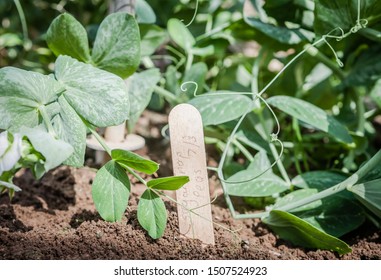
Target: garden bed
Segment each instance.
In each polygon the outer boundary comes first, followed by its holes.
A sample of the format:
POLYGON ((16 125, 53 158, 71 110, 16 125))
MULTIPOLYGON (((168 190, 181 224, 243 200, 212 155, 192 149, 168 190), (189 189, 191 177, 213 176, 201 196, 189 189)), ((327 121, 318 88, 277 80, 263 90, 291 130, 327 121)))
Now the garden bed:
MULTIPOLYGON (((216 246, 203 246, 200 241, 183 238, 179 233, 176 209, 170 202, 166 202, 168 213, 168 223, 164 236, 157 240, 151 239, 138 222, 136 213, 138 198, 143 189, 135 182, 133 186, 128 208, 121 222, 109 223, 102 220, 95 208, 91 195, 91 183, 95 176, 95 170, 88 167, 77 169, 66 167, 60 167, 44 176, 41 181, 36 181, 28 171, 21 174, 14 182, 22 188, 22 192, 17 193, 10 204, 7 194, 0 197, 0 259, 290 259, 294 260, 305 259, 381 259, 381 231, 368 222, 342 239, 352 247, 353 252, 342 256, 329 251, 303 249, 279 239, 269 230, 267 226, 256 219, 240 220, 233 220, 227 208, 223 197, 219 196, 212 205, 212 212, 214 221, 233 230, 238 230, 236 235, 218 226, 214 227, 216 246)), ((162 176, 170 175, 169 143, 159 138, 147 139, 147 148, 140 152, 159 162, 164 169, 160 169, 162 176)), ((211 188, 218 192, 220 183, 212 176, 210 180, 211 188)), ((155 127, 147 126, 151 135, 160 136, 154 131, 155 127)), ((143 118, 142 123, 147 122, 147 118, 143 118)), ((141 133, 146 134, 140 125, 141 133)), ((209 164, 214 161, 211 157, 209 164)))

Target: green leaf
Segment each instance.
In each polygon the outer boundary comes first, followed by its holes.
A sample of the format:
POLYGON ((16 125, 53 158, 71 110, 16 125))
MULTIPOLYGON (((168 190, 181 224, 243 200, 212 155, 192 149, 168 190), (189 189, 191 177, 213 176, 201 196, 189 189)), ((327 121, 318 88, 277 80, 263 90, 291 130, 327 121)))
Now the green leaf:
MULTIPOLYGON (((289 211, 290 212, 324 232, 334 236, 339 237, 359 227, 365 220, 362 209, 353 198, 348 199, 348 198, 338 195, 334 195, 324 199, 315 201, 305 205, 289 211)), ((277 209, 305 198, 309 197, 318 193, 318 189, 301 189, 292 192, 283 197, 279 198, 272 209, 277 209)))
POLYGON ((253 161, 246 170, 241 171, 235 174, 229 178, 225 184, 229 195, 245 197, 263 197, 272 195, 280 193, 288 189, 290 187, 283 180, 273 173, 271 169, 271 165, 265 152, 261 151, 262 152, 257 153, 253 161), (228 183, 231 182, 243 182, 241 183, 228 183))
MULTIPOLYGON (((270 19, 267 15, 265 11, 262 6, 262 1, 255 0, 251 0, 246 2, 251 4, 251 9, 244 9, 244 21, 255 29, 266 35, 268 37, 274 40, 283 44, 292 45, 298 44, 306 40, 313 40, 313 33, 301 28, 289 28, 280 25, 285 25, 281 22, 276 25, 276 21, 286 14, 289 11, 281 11, 284 13, 281 15, 277 15, 276 19, 270 19), (251 12, 253 9, 256 12, 251 12)), ((295 11, 295 7, 291 7, 292 12, 295 11)), ((287 3, 288 7, 294 3, 287 3)), ((291 20, 286 20, 289 22, 291 20)), ((276 2, 279 4, 279 1, 276 2)), ((268 4, 267 2, 264 4, 268 4)))
POLYGON ((303 220, 287 212, 277 210, 273 210, 268 217, 264 218, 263 221, 282 238, 290 241, 296 245, 311 248, 330 250, 338 252, 340 254, 345 254, 351 252, 351 249, 348 244, 335 237, 325 233, 303 220))
MULTIPOLYGON (((274 205, 273 204, 273 209, 276 209, 289 204, 305 198, 313 195, 319 192, 318 191, 317 189, 301 189, 299 190, 293 191, 290 193, 278 199, 274 205)), ((321 200, 317 200, 317 201, 312 202, 303 206, 293 209, 292 208, 289 212, 293 213, 305 211, 317 208, 321 206, 322 205, 322 201, 321 200)))
POLYGON ((329 171, 310 171, 297 176, 292 179, 292 184, 300 188, 315 188, 320 191, 335 185, 345 180, 347 177, 346 175, 335 172, 329 171))
POLYGON ((130 78, 129 83, 129 96, 131 104, 130 116, 128 124, 130 129, 131 130, 143 112, 150 102, 155 85, 160 81, 161 75, 159 69, 153 68, 140 73, 136 73, 130 78))
POLYGON ((156 16, 153 10, 149 4, 144 0, 137 0, 135 10, 136 16, 138 23, 150 24, 156 22, 156 16))
MULTIPOLYGON (((334 1, 328 0, 315 0, 315 17, 314 28, 316 33, 320 35, 324 35, 340 27, 347 33, 356 23, 358 11, 358 0, 338 0, 334 1)), ((381 3, 376 0, 368 0, 366 1, 362 1, 361 6, 361 19, 366 19, 370 26, 379 22, 379 15, 381 12, 381 3)))
POLYGON ((204 126, 221 124, 238 118, 250 110, 252 106, 252 100, 244 95, 236 94, 229 94, 223 95, 228 92, 216 92, 204 96, 200 96, 195 98, 188 102, 199 110, 202 117, 203 123, 204 126))
POLYGON ((352 138, 349 134, 347 129, 339 122, 333 117, 329 115, 322 109, 312 104, 297 98, 286 96, 274 96, 267 100, 269 104, 276 107, 282 111, 316 128, 329 134, 338 140, 348 144, 353 142, 352 138))
POLYGON ((343 82, 343 86, 359 86, 363 85, 366 86, 370 86, 374 84, 377 80, 381 78, 381 56, 380 51, 381 53, 381 46, 377 45, 369 48, 360 54, 356 62, 353 66, 343 82))
POLYGON ((156 162, 146 159, 132 152, 125 150, 118 149, 114 149, 113 151, 112 149, 111 156, 113 160, 114 160, 122 166, 126 166, 135 170, 143 172, 150 175, 154 173, 158 170, 159 166, 156 162))
POLYGON ((281 43, 286 44, 293 45, 301 43, 302 41, 306 39, 299 30, 300 29, 289 29, 285 27, 281 27, 266 23, 263 22, 258 19, 251 17, 247 17, 249 18, 245 18, 246 23, 260 31, 273 39, 274 39, 281 43))
POLYGON ((196 41, 195 39, 187 27, 185 27, 184 23, 178 19, 174 18, 171 18, 168 22, 167 28, 170 36, 174 42, 187 52, 191 51, 192 47, 195 45, 196 41))
POLYGON ((149 236, 155 239, 160 238, 164 233, 167 221, 167 214, 166 209, 164 203, 160 197, 156 193, 150 189, 147 189, 142 195, 139 201, 138 206, 137 212, 138 220, 140 224, 144 229, 148 231, 149 236))
POLYGON ((59 105, 60 109, 59 113, 55 115, 52 119, 52 124, 59 138, 65 141, 71 145, 74 149, 74 153, 64 162, 64 164, 76 167, 82 167, 84 163, 85 154, 86 148, 86 126, 73 108, 69 104, 64 96, 60 96, 58 100, 59 105))
POLYGON ((70 14, 64 13, 55 18, 51 24, 47 32, 46 37, 47 43, 49 47, 53 52, 56 56, 63 55, 67 55, 81 61, 87 62, 91 62, 87 33, 84 27, 72 16, 70 14))
POLYGON ((322 200, 322 206, 307 211, 295 213, 296 215, 317 228, 332 236, 339 237, 354 230, 364 223, 365 219, 363 210, 355 200, 351 199, 346 199, 339 196, 333 196, 322 200))
POLYGON ((100 127, 106 127, 120 124, 128 118, 129 114, 129 101, 127 87, 122 79, 115 75, 92 66, 78 61, 68 56, 59 56, 56 61, 55 70, 56 79, 67 89, 64 93, 65 98, 78 114, 94 125, 100 127))
POLYGON ((103 219, 111 222, 120 221, 127 206, 130 193, 130 182, 128 177, 123 168, 115 161, 111 160, 98 171, 92 185, 92 196, 97 210, 103 219))
POLYGON ((23 70, 11 67, 5 67, 0 69, 0 129, 10 130, 12 132, 17 132, 21 126, 33 127, 37 126, 40 122, 39 118, 38 107, 49 103, 55 100, 60 92, 64 89, 52 77, 33 72, 23 70))
POLYGON ((381 179, 377 179, 372 181, 366 182, 362 184, 358 184, 347 188, 349 191, 353 192, 360 201, 375 214, 379 217, 381 218, 381 179))
POLYGON ((72 146, 64 141, 53 138, 49 133, 42 129, 38 127, 32 128, 22 127, 19 133, 27 137, 33 146, 35 150, 39 152, 44 156, 45 160, 44 167, 45 171, 50 170, 58 166, 64 162, 72 154, 74 150, 72 146))
POLYGON ((140 62, 140 37, 138 25, 134 17, 127 13, 118 12, 110 14, 104 19, 99 27, 92 52, 92 59, 96 66, 119 76, 125 78, 133 74, 137 68, 140 62))
POLYGON ((163 29, 158 26, 154 25, 149 25, 141 24, 143 25, 139 25, 141 38, 141 56, 143 57, 152 55, 160 45, 161 45, 165 42, 167 38, 167 34, 163 29))
POLYGON ((167 177, 155 179, 148 181, 147 186, 150 188, 160 190, 167 190, 174 191, 179 189, 185 184, 189 182, 189 177, 187 176, 170 176, 172 177, 167 177))

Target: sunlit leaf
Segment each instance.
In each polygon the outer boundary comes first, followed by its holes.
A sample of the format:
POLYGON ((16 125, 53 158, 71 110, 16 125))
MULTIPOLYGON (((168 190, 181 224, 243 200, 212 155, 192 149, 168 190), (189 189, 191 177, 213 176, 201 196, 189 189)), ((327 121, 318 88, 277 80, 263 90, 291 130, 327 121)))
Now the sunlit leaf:
POLYGON ((122 79, 115 75, 92 66, 78 61, 68 56, 59 56, 56 61, 55 71, 55 75, 57 79, 65 88, 64 96, 68 102, 74 109, 77 113, 91 123, 99 127, 105 127, 120 124, 128 118, 129 114, 129 101, 127 87, 122 79))
POLYGON ((92 186, 92 195, 95 206, 102 218, 107 221, 113 222, 121 220, 128 204, 128 201, 130 193, 130 181, 123 168, 116 162, 112 160, 102 167, 97 173, 92 186))
POLYGON ((351 252, 351 249, 348 244, 335 237, 323 232, 317 228, 305 221, 292 214, 283 211, 273 210, 268 217, 264 218, 263 221, 282 238, 291 241, 293 244, 309 248, 329 250, 335 251, 341 254, 345 254, 351 252))
POLYGON ((50 76, 43 75, 39 73, 23 70, 12 67, 5 67, 0 69, 0 129, 10 130, 12 132, 17 132, 21 126, 34 127, 40 123, 38 109, 40 105, 48 104, 56 99, 59 93, 63 91, 62 86, 50 76))
POLYGON ((33 128, 22 127, 20 130, 20 133, 28 138, 35 150, 39 152, 44 156, 45 160, 44 167, 45 171, 50 170, 58 166, 64 162, 74 151, 73 147, 69 144, 62 140, 56 139, 51 135, 47 132, 39 127, 33 128))
POLYGON ((150 189, 147 189, 142 195, 139 200, 137 214, 139 223, 144 229, 148 231, 149 236, 155 239, 160 238, 164 233, 167 221, 167 214, 166 209, 164 203, 160 197, 156 193, 150 189))
POLYGON ((252 100, 246 96, 238 94, 229 94, 223 95, 227 92, 216 92, 218 93, 209 94, 204 96, 202 95, 188 102, 199 110, 202 117, 203 123, 204 126, 221 124, 238 118, 249 111, 252 106, 252 100))
POLYGON ((113 149, 111 155, 112 159, 119 163, 120 165, 129 167, 130 168, 143 172, 147 174, 152 174, 156 172, 158 170, 159 166, 156 162, 146 159, 132 152, 125 150, 117 149, 113 149))
POLYGON ((91 60, 89 48, 89 44, 86 30, 74 17, 69 14, 65 13, 55 18, 51 24, 47 32, 46 38, 48 46, 53 52, 56 56, 63 55, 68 55, 78 60, 86 62, 90 62, 91 60))
POLYGON ((123 78, 125 78, 133 74, 137 68, 140 62, 140 37, 138 25, 134 17, 127 13, 118 12, 108 15, 102 22, 98 30, 94 44, 91 57, 96 66, 100 68, 113 73, 123 78))
POLYGON ((158 83, 161 77, 160 72, 157 68, 153 68, 139 73, 135 73, 129 80, 129 96, 131 104, 130 112, 130 116, 128 124, 131 130, 143 112, 150 102, 155 85, 158 83))
POLYGON ((377 179, 372 181, 366 182, 362 184, 358 184, 353 186, 348 187, 348 190, 354 193, 359 200, 374 213, 379 217, 381 218, 381 179, 377 179))
POLYGON ((241 171, 228 178, 226 185, 227 191, 229 195, 239 196, 244 197, 263 197, 272 195, 280 193, 288 189, 289 187, 285 181, 284 181, 272 172, 270 162, 265 152, 261 151, 255 156, 253 161, 246 170, 241 171), (228 183, 233 182, 235 183, 228 183))
POLYGON ((147 186, 153 189, 162 190, 170 190, 172 191, 180 189, 183 185, 189 182, 189 177, 187 176, 174 176, 170 177, 166 177, 155 179, 148 181, 147 186))
POLYGON ((352 143, 353 140, 345 126, 344 126, 333 117, 329 115, 322 109, 310 103, 300 99, 288 96, 274 96, 267 100, 269 104, 276 107, 286 113, 316 128, 329 134, 338 140, 347 143, 352 143))

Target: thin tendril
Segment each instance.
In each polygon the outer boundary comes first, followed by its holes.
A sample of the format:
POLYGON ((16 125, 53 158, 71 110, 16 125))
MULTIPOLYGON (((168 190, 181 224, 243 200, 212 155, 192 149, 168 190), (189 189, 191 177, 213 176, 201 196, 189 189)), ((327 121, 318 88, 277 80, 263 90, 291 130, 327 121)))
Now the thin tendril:
POLYGON ((188 81, 183 83, 182 84, 180 87, 181 91, 185 92, 189 89, 186 86, 186 85, 191 84, 192 84, 196 87, 195 88, 193 93, 194 97, 197 97, 198 85, 196 82, 192 81, 188 81))
MULTIPOLYGON (((196 5, 194 13, 192 18, 190 22, 189 23, 185 25, 185 27, 189 27, 194 21, 197 15, 198 11, 199 2, 200 1, 196 0, 196 5)), ((181 22, 184 22, 184 20, 181 20, 181 22)))

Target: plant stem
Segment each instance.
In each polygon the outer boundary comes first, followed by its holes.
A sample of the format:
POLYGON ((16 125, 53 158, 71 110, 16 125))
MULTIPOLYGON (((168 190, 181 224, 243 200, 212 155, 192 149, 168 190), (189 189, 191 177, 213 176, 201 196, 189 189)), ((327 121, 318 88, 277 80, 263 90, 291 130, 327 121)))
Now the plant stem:
POLYGON ((133 170, 127 166, 125 165, 122 166, 137 179, 147 187, 147 182, 138 174, 133 170))
POLYGON ((161 96, 165 98, 168 102, 174 104, 178 104, 179 102, 176 96, 172 93, 165 89, 158 86, 155 86, 154 89, 155 93, 156 93, 161 96))
POLYGON ((367 162, 356 172, 348 178, 342 182, 325 190, 304 199, 302 199, 278 208, 276 210, 288 211, 296 208, 310 203, 327 197, 342 191, 346 189, 351 186, 355 185, 358 181, 371 171, 374 167, 380 164, 381 160, 381 150, 380 150, 367 162))
POLYGON ((232 143, 238 148, 247 159, 251 162, 255 159, 254 158, 248 150, 235 138, 232 143))
POLYGON ((111 150, 108 146, 103 138, 104 137, 102 137, 97 133, 95 129, 93 129, 90 125, 86 123, 87 127, 97 140, 103 148, 107 153, 107 154, 111 156, 111 150))
POLYGON ((355 91, 356 99, 357 115, 358 121, 357 132, 362 136, 364 136, 365 130, 365 111, 364 98, 356 89, 355 91))
POLYGON ((38 107, 39 113, 40 111, 41 116, 43 119, 46 127, 50 135, 51 134, 55 139, 57 136, 57 135, 54 129, 50 120, 50 118, 47 112, 46 111, 46 107, 43 105, 42 105, 38 107))
POLYGON ((20 17, 20 20, 22 27, 23 34, 24 40, 29 40, 28 33, 27 25, 25 15, 23 11, 22 7, 19 0, 14 0, 14 2, 15 4, 20 17))

